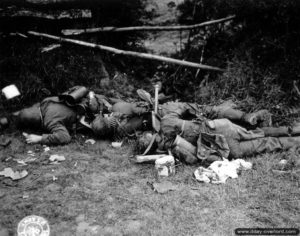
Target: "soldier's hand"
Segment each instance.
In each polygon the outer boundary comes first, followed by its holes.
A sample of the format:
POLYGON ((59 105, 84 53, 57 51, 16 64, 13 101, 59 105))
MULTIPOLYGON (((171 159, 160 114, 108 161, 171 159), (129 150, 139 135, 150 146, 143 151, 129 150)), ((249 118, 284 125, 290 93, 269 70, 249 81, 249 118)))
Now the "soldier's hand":
POLYGON ((23 133, 23 135, 25 138, 27 143, 30 144, 36 144, 41 142, 42 140, 42 136, 38 135, 32 134, 23 133))

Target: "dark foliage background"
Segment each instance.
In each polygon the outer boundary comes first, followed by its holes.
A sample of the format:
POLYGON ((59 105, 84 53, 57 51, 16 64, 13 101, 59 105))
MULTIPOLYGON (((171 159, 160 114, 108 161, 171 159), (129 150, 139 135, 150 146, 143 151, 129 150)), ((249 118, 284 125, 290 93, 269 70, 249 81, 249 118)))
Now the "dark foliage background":
POLYGON ((300 77, 300 13, 300 0, 289 0, 285 1, 275 0, 187 0, 180 6, 181 14, 179 21, 182 24, 192 24, 233 15, 237 16, 232 22, 220 25, 210 26, 204 29, 196 30, 190 33, 190 39, 183 54, 185 58, 191 61, 199 61, 203 53, 203 59, 202 63, 227 68, 226 72, 222 74, 179 68, 167 73, 165 80, 171 92, 176 91, 186 98, 201 103, 217 103, 225 99, 237 100, 239 105, 244 109, 250 111, 268 107, 275 115, 275 121, 283 123, 290 122, 291 115, 296 112, 291 107, 297 106, 300 96, 297 90, 300 77))
MULTIPOLYGON (((0 107, 10 111, 30 104, 50 95, 55 95, 62 92, 75 85, 83 85, 94 89, 108 96, 123 97, 130 97, 135 92, 135 88, 140 81, 133 80, 133 67, 128 65, 135 65, 136 75, 147 78, 147 73, 142 72, 141 68, 144 62, 123 57, 117 57, 111 54, 86 48, 64 44, 59 48, 49 52, 43 53, 40 50, 44 47, 57 42, 49 40, 29 37, 25 38, 17 36, 12 36, 11 33, 18 32, 25 34, 29 30, 52 34, 59 35, 62 28, 83 28, 105 26, 113 26, 120 27, 140 24, 140 20, 143 7, 143 2, 139 0, 132 0, 130 1, 101 1, 106 4, 99 4, 91 9, 93 15, 93 19, 73 21, 61 20, 57 21, 41 20, 37 20, 33 18, 8 18, 0 20, 0 89, 14 82, 22 92, 22 96, 12 101, 1 100, 0 107)), ((124 49, 138 50, 142 50, 136 42, 144 35, 140 34, 122 34, 121 37, 111 33, 103 34, 84 35, 76 38, 87 41, 124 49)))
MULTIPOLYGON (((225 73, 218 73, 181 67, 131 58, 116 56, 106 53, 68 45, 47 53, 41 53, 41 48, 48 45, 52 42, 46 40, 30 39, 9 36, 10 32, 18 31, 24 33, 29 29, 56 34, 63 28, 80 28, 96 26, 130 26, 143 24, 142 19, 149 17, 148 13, 142 12, 144 1, 136 0, 114 2, 104 1, 105 5, 92 8, 94 19, 72 23, 66 21, 54 22, 39 22, 29 19, 25 21, 18 19, 11 21, 7 19, 0 23, 2 35, 0 39, 0 88, 15 82, 22 90, 22 97, 13 104, 8 105, 14 108, 29 104, 51 94, 57 94, 76 84, 81 84, 95 88, 106 95, 126 98, 134 96, 136 87, 145 87, 158 80, 163 82, 163 90, 167 95, 172 94, 174 99, 215 104, 227 99, 234 99, 241 108, 247 111, 252 111, 262 108, 270 109, 274 113, 275 121, 282 123, 289 123, 294 117, 295 113, 291 107, 298 106, 300 95, 299 89, 300 61, 300 1, 296 0, 187 0, 179 6, 181 12, 178 23, 185 24, 192 24, 236 14, 236 18, 232 22, 211 26, 190 32, 188 42, 183 50, 173 57, 220 67, 227 68, 225 73), (103 65, 108 73, 109 79, 107 77, 103 65)), ((144 34, 129 33, 127 34, 101 34, 80 36, 79 39, 130 50, 145 51, 138 45, 138 40, 144 34)))

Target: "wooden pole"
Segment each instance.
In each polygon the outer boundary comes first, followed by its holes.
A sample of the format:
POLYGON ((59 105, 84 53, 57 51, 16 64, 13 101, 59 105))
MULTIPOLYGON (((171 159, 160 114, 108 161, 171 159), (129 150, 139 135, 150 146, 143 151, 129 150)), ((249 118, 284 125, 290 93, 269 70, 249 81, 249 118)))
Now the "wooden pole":
POLYGON ((223 72, 224 70, 220 68, 191 62, 171 58, 167 57, 150 54, 146 53, 142 53, 131 51, 126 51, 98 44, 96 44, 79 40, 72 39, 60 37, 43 33, 36 32, 32 31, 28 31, 29 36, 30 35, 47 38, 50 39, 61 42, 65 42, 77 45, 85 46, 86 47, 98 49, 110 52, 119 55, 131 56, 140 58, 153 60, 166 62, 188 67, 197 68, 208 70, 223 72))
POLYGON ((154 113, 157 114, 158 112, 158 95, 159 85, 157 84, 156 83, 154 87, 155 89, 155 102, 154 113))
POLYGON ((191 25, 166 26, 143 26, 125 27, 121 28, 111 27, 100 27, 96 28, 78 29, 65 29, 60 32, 65 35, 77 35, 89 33, 106 32, 113 32, 144 31, 170 31, 189 30, 199 28, 207 26, 214 24, 226 22, 231 20, 235 18, 235 16, 231 16, 217 20, 213 20, 197 24, 191 25))

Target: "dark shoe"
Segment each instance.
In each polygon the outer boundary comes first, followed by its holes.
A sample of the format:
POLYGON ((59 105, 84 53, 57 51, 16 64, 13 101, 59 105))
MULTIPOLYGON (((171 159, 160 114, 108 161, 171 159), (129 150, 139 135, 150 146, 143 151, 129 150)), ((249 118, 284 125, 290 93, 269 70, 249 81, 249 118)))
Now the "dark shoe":
POLYGON ((271 113, 267 110, 259 110, 259 111, 252 113, 246 114, 244 117, 244 121, 250 124, 251 125, 255 125, 259 124, 261 128, 262 127, 271 127, 272 125, 272 120, 271 113))
POLYGON ((291 128, 291 135, 294 136, 299 136, 300 134, 300 123, 295 123, 291 128))

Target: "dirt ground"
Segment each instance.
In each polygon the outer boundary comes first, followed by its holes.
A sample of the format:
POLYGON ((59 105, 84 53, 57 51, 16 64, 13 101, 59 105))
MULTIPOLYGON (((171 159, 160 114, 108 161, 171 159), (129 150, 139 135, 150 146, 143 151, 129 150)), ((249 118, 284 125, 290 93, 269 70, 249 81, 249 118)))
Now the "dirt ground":
POLYGON ((12 143, 7 147, 0 150, 1 161, 0 168, 10 167, 14 170, 27 170, 29 174, 23 179, 14 181, 0 176, 0 194, 1 202, 0 209, 2 230, 9 230, 10 235, 15 235, 17 225, 25 216, 32 215, 43 216, 50 224, 52 236, 73 235, 81 236, 102 235, 234 235, 234 229, 241 227, 294 227, 299 228, 299 169, 294 169, 282 175, 274 174, 272 170, 281 158, 289 158, 289 154, 266 155, 248 159, 256 165, 253 170, 242 172, 241 177, 227 182, 223 185, 201 184, 194 179, 193 173, 197 166, 189 166, 182 164, 176 165, 176 175, 165 179, 157 179, 156 172, 153 164, 135 164, 132 160, 133 144, 127 144, 119 149, 112 148, 110 142, 98 140, 95 144, 85 143, 88 138, 78 134, 68 146, 50 147, 50 151, 45 152, 43 147, 39 145, 26 145, 20 134, 6 135, 11 137, 12 143), (153 183, 169 181, 175 190, 162 194, 153 190, 153 183), (62 155, 67 159, 57 164, 49 164, 49 156, 54 154, 62 155), (37 159, 24 166, 17 163, 16 159, 24 160, 29 157, 37 159), (34 154, 27 154, 30 150, 34 154))

